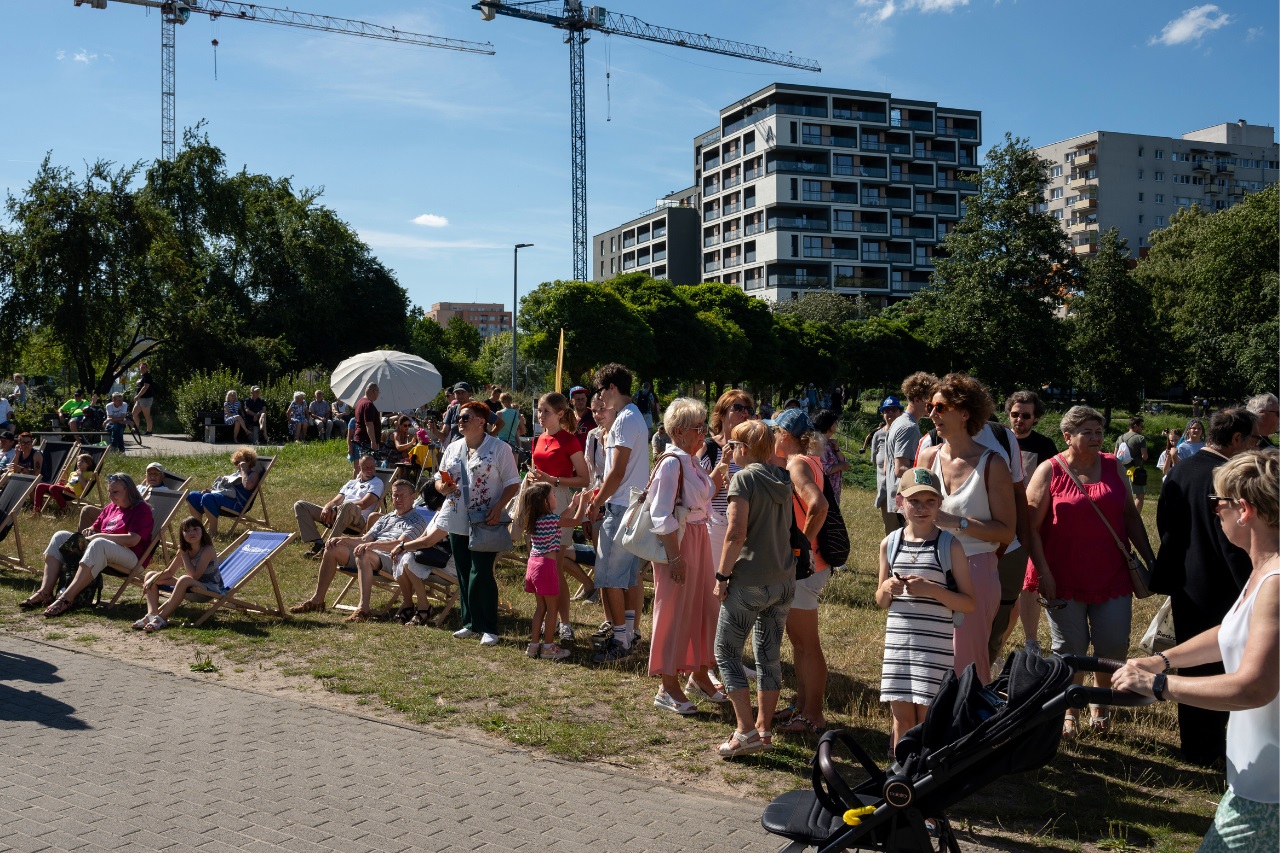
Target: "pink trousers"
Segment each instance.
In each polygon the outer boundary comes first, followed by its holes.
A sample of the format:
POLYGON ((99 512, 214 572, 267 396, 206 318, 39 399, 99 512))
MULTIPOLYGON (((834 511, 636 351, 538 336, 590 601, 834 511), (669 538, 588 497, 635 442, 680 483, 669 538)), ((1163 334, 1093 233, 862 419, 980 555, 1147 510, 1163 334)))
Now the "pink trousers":
POLYGON ((954 668, 958 677, 970 663, 975 664, 978 676, 983 684, 991 682, 990 663, 988 656, 988 646, 993 620, 1000 604, 1001 588, 995 551, 968 556, 968 564, 976 602, 976 611, 965 615, 961 624, 954 629, 954 668))

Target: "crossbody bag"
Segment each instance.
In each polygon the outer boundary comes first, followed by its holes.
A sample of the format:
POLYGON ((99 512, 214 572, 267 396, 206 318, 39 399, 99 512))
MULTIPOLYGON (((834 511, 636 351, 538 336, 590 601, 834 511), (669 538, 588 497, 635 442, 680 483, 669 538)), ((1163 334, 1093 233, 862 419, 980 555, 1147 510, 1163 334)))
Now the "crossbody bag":
POLYGON ((1111 535, 1115 543, 1125 558, 1134 596, 1140 599, 1149 597, 1152 593, 1150 588, 1151 572, 1139 556, 1120 539, 1100 509, 1079 480, 1061 458, 1061 453, 1052 457, 1054 463, 1063 470, 1087 500, 1111 535))

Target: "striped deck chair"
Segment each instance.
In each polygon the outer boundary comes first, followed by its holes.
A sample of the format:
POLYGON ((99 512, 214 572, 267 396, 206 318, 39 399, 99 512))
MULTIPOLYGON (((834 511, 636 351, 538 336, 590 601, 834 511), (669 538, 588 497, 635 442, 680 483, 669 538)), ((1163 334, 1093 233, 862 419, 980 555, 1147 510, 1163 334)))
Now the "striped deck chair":
POLYGON ((298 536, 296 532, 282 533, 271 531, 246 531, 218 556, 218 570, 228 591, 220 596, 189 592, 186 600, 194 602, 210 602, 210 606, 195 622, 189 623, 189 627, 198 627, 221 608, 227 607, 243 612, 287 618, 281 593, 271 560, 286 545, 298 536), (264 566, 267 572, 276 604, 275 609, 241 597, 242 590, 264 566))
POLYGON ((185 492, 180 492, 156 488, 151 490, 147 501, 152 510, 153 520, 153 534, 146 549, 133 568, 126 573, 111 566, 105 567, 104 572, 122 578, 122 582, 107 606, 114 606, 131 584, 141 589, 147 560, 153 556, 157 548, 161 546, 165 533, 174 517, 184 505, 185 492))
POLYGON ((264 485, 274 462, 274 456, 258 456, 258 465, 263 469, 256 487, 251 493, 245 504, 236 515, 230 527, 227 531, 228 536, 233 535, 236 529, 242 522, 247 525, 251 524, 270 530, 271 526, 267 509, 264 485), (250 514, 256 502, 261 508, 262 518, 259 519, 250 514))
MULTIPOLYGON (((0 494, 0 543, 12 536, 17 557, 0 554, 0 563, 6 564, 28 571, 37 571, 27 566, 23 553, 18 521, 22 506, 33 492, 38 479, 35 475, 11 474, 0 494)), ((38 571, 44 571, 42 564, 38 571)))

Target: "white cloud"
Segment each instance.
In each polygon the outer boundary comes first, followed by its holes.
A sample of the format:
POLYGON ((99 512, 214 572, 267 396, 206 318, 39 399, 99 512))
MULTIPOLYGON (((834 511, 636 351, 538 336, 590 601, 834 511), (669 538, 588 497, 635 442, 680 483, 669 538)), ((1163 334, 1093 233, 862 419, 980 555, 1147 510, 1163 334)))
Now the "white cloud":
POLYGON ((1173 46, 1200 41, 1206 33, 1222 28, 1231 23, 1231 17, 1213 3, 1189 8, 1183 14, 1166 24, 1159 35, 1150 37, 1149 45, 1158 45, 1173 46))
POLYGON ((486 250, 509 249, 509 245, 490 243, 478 240, 463 239, 459 240, 434 240, 383 231, 358 229, 359 237, 372 248, 387 250, 486 250))
POLYGON ((55 55, 56 60, 60 61, 64 61, 66 57, 66 52, 63 50, 58 50, 55 55))
POLYGON ((893 0, 857 0, 859 6, 872 8, 867 17, 878 22, 882 22, 887 20, 899 11, 906 11, 914 9, 924 13, 944 12, 949 13, 960 7, 967 6, 970 0, 902 0, 900 5, 893 0))
POLYGON ((1251 42, 1262 36, 1264 32, 1263 27, 1250 27, 1247 32, 1246 37, 1246 42, 1251 42))
POLYGON ((412 222, 418 225, 434 228, 441 228, 446 227, 449 223, 446 217, 428 213, 424 213, 414 218, 412 222))
MULTIPOLYGON (((91 64, 99 60, 100 56, 97 52, 91 52, 83 48, 70 55, 66 50, 57 50, 54 57, 58 61, 66 61, 68 58, 75 62, 86 64, 91 64)), ((100 57, 109 60, 113 59, 111 54, 104 54, 100 57)))

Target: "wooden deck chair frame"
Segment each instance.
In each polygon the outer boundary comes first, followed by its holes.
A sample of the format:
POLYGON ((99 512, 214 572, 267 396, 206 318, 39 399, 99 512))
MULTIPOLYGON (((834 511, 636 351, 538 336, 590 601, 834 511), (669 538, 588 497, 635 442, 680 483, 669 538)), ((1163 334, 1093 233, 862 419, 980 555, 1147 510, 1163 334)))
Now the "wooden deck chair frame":
POLYGON ((128 573, 119 572, 110 567, 104 570, 114 576, 122 578, 121 584, 107 605, 109 607, 116 605, 129 586, 136 586, 141 590, 146 560, 154 555, 175 515, 186 505, 185 498, 186 493, 168 490, 153 489, 148 502, 153 508, 153 535, 146 549, 128 573), (163 512, 164 504, 160 504, 163 513, 156 513, 158 499, 167 502, 172 500, 172 506, 163 512))
POLYGON ((218 569, 229 586, 227 593, 217 596, 200 593, 187 595, 187 600, 193 602, 211 602, 205 612, 193 622, 187 623, 187 627, 198 627, 224 607, 247 613, 255 613, 288 619, 272 560, 277 553, 298 536, 297 532, 283 533, 272 531, 250 531, 246 530, 218 555, 218 569), (244 588, 264 567, 267 572, 276 604, 274 608, 240 597, 244 588), (258 550, 249 556, 247 566, 237 561, 241 547, 252 547, 258 550))
POLYGON ((0 562, 26 571, 43 571, 43 565, 37 570, 26 565, 22 547, 19 518, 23 505, 30 498, 39 479, 38 475, 12 474, 0 494, 0 531, 11 525, 7 538, 12 537, 17 556, 13 558, 0 553, 0 562))
MULTIPOLYGON (((164 475, 164 489, 186 493, 189 487, 192 478, 179 475, 162 468, 164 475)), ((170 559, 169 554, 171 548, 175 554, 180 543, 172 525, 172 517, 169 524, 165 528, 165 534, 160 543, 161 553, 166 562, 170 559)))
MULTIPOLYGON (((433 569, 423 582, 429 601, 440 610, 432 617, 431 622, 435 627, 441 627, 459 601, 460 587, 455 576, 447 574, 441 569, 433 569)), ((517 612, 513 606, 499 598, 498 605, 498 613, 513 615, 517 612)))
POLYGON ((251 524, 268 530, 272 530, 267 507, 264 486, 275 461, 275 456, 259 456, 258 463, 264 466, 257 486, 251 493, 245 504, 237 514, 227 532, 228 536, 234 535, 236 529, 242 523, 247 525, 251 524), (255 502, 261 505, 262 518, 260 519, 250 514, 254 508, 255 502))
POLYGON ((107 456, 107 452, 110 448, 106 445, 88 445, 78 444, 76 449, 69 457, 70 464, 74 465, 74 459, 82 452, 96 457, 93 471, 94 479, 92 483, 78 499, 70 502, 74 504, 81 505, 89 504, 88 495, 90 491, 94 491, 99 506, 105 504, 105 494, 102 489, 102 482, 104 478, 103 470, 107 456))
MULTIPOLYGON (((339 567, 338 571, 340 575, 346 576, 348 580, 335 601, 332 609, 353 612, 359 607, 342 603, 347 594, 358 584, 359 579, 357 570, 339 567)), ((385 610, 390 610, 400 601, 400 588, 398 582, 388 575, 378 572, 373 575, 373 586, 375 590, 381 589, 390 593, 391 597, 385 610)))

